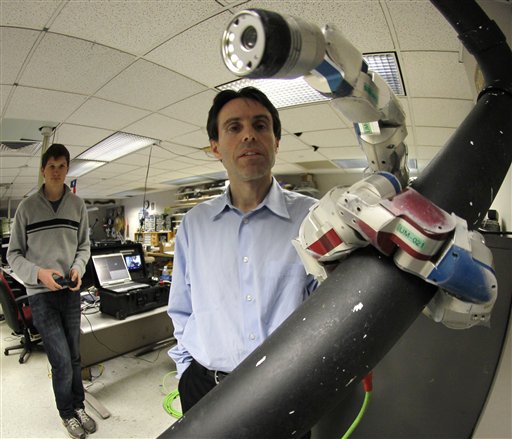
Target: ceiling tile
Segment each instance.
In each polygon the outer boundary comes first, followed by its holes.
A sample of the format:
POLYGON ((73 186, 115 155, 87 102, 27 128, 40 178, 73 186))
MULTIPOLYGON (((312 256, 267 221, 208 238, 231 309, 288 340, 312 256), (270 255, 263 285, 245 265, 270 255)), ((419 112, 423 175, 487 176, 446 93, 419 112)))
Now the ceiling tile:
POLYGON ((474 102, 470 100, 450 99, 413 98, 411 100, 414 116, 414 121, 416 125, 421 126, 458 127, 474 106, 474 102))
POLYGON ((8 104, 8 102, 7 101, 14 87, 2 85, 0 83, 0 113, 3 114, 5 108, 8 104))
POLYGON ((101 128, 112 130, 119 130, 135 121, 147 116, 150 112, 100 99, 90 98, 71 116, 65 122, 81 125, 95 126, 101 128))
POLYGON ((416 127, 415 134, 417 147, 422 146, 444 146, 447 141, 450 137, 456 130, 452 128, 424 127, 416 127))
POLYGON ((358 144, 358 142, 354 131, 351 127, 346 129, 338 129, 318 131, 313 131, 305 132, 301 137, 302 140, 312 145, 320 147, 328 147, 330 148, 335 147, 354 146, 358 144))
POLYGON ((209 146, 208 136, 204 128, 186 134, 181 136, 177 136, 176 138, 172 139, 173 143, 178 144, 189 146, 196 148, 201 148, 209 146))
POLYGON ((175 73, 165 68, 144 60, 139 60, 125 70, 96 93, 96 96, 122 103, 136 107, 148 109, 156 111, 193 94, 203 91, 205 87, 181 75, 175 73))
POLYGON ((161 1, 128 1, 98 2, 74 1, 68 2, 51 27, 52 31, 74 35, 81 38, 103 44, 135 54, 142 55, 171 36, 179 33, 221 10, 221 6, 213 0, 196 0, 180 3, 174 0, 165 0, 161 1))
POLYGON ((154 138, 158 140, 170 140, 185 133, 197 130, 197 127, 162 115, 154 113, 126 127, 124 130, 131 133, 154 138))
POLYGON ((171 69, 179 73, 184 74, 203 84, 212 87, 237 79, 223 64, 220 55, 220 43, 223 31, 231 16, 228 11, 199 24, 176 36, 145 56, 145 58, 171 69))
POLYGON ((19 72, 38 36, 39 32, 24 29, 12 28, 0 28, 0 40, 1 44, 0 63, 0 76, 2 84, 15 83, 19 72))
POLYGON ((191 96, 184 100, 171 105, 159 111, 161 113, 176 119, 202 126, 206 125, 207 116, 214 98, 217 93, 211 90, 207 90, 207 91, 191 96))
POLYGON ((457 38, 457 34, 437 9, 428 1, 389 1, 384 4, 388 9, 392 20, 393 26, 398 36, 399 49, 406 51, 434 50, 453 51, 458 51, 461 44, 457 38))
POLYGON ((55 142, 65 144, 68 148, 71 146, 80 146, 91 147, 103 139, 113 134, 113 131, 66 123, 59 126, 55 132, 55 142))
POLYGON ((423 160, 431 160, 441 149, 440 147, 424 146, 419 146, 417 147, 418 161, 423 160))
POLYGON ((47 33, 36 49, 19 81, 21 85, 35 86, 43 88, 87 94, 91 94, 98 90, 102 85, 136 59, 131 55, 120 52, 101 45, 61 35, 47 33))
POLYGON ((311 145, 306 144, 301 140, 305 140, 301 137, 300 138, 294 135, 283 135, 280 142, 279 147, 279 152, 285 152, 301 150, 306 150, 311 149, 311 145))
POLYGON ((472 99, 472 95, 464 65, 458 61, 459 56, 457 52, 405 52, 402 54, 404 62, 402 66, 407 93, 411 97, 455 98, 456 99, 472 99))
POLYGON ((235 10, 250 8, 259 8, 271 10, 303 19, 322 27, 326 24, 334 24, 362 53, 394 50, 394 46, 381 5, 377 1, 345 0, 328 1, 322 0, 289 0, 285 1, 279 0, 269 0, 265 1, 253 0, 243 4, 235 10))
POLYGON ((282 126, 287 132, 292 133, 312 131, 316 131, 326 129, 334 129, 346 126, 327 102, 308 106, 298 107, 294 107, 280 110, 280 115, 282 126))
POLYGON ((76 94, 54 91, 18 86, 15 90, 10 103, 3 117, 12 118, 42 120, 64 120, 85 101, 86 97, 76 94))
POLYGON ((196 152, 198 148, 191 147, 184 145, 177 144, 170 142, 162 142, 160 146, 164 149, 180 156, 185 156, 189 154, 192 154, 196 152))
POLYGON ((42 30, 55 12, 62 3, 62 0, 28 1, 8 1, 2 0, 1 5, 0 21, 1 25, 9 26, 26 27, 42 30))
POLYGON ((304 150, 287 152, 281 151, 277 154, 281 159, 286 161, 290 163, 294 163, 304 161, 314 161, 325 160, 325 157, 317 151, 316 152, 312 149, 304 150))
POLYGON ((322 148, 322 154, 329 159, 356 159, 365 158, 365 154, 363 152, 360 147, 350 147, 344 146, 346 147, 328 148, 322 148))

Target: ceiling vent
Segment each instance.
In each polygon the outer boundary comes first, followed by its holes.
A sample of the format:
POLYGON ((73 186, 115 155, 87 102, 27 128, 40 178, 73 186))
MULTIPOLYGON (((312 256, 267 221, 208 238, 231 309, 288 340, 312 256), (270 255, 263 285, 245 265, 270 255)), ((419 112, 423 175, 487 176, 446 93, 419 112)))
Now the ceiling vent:
POLYGON ((41 148, 42 142, 27 141, 22 140, 18 141, 0 141, 0 155, 5 156, 18 156, 31 157, 35 155, 39 150, 41 148))
POLYGON ((0 121, 0 155, 5 156, 18 156, 31 157, 36 155, 40 150, 42 144, 43 136, 41 130, 42 127, 54 127, 58 125, 56 122, 48 121, 40 121, 20 119, 11 119, 5 118, 0 121))

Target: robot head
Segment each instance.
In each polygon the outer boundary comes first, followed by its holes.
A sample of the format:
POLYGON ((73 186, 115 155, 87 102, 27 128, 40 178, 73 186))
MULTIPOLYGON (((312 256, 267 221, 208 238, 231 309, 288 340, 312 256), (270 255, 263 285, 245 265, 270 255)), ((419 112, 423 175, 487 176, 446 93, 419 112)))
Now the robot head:
POLYGON ((294 78, 302 76, 310 71, 322 62, 326 50, 324 37, 320 28, 295 17, 281 15, 270 11, 259 9, 249 9, 237 13, 230 22, 222 37, 221 48, 222 57, 227 68, 237 76, 246 76, 252 78, 294 78))

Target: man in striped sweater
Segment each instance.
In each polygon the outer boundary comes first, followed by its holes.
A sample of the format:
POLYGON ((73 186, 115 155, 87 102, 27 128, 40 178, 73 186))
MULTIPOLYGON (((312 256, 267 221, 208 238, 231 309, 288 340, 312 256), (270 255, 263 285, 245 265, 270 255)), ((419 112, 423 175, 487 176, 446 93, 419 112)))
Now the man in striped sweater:
POLYGON ((52 369, 52 382, 57 408, 70 437, 82 439, 96 430, 96 423, 84 410, 84 391, 81 376, 80 345, 80 292, 81 282, 90 254, 87 211, 84 201, 73 194, 64 182, 69 168, 70 156, 66 146, 53 143, 43 155, 41 171, 45 181, 39 191, 21 202, 16 211, 7 254, 8 263, 14 272, 24 283, 29 299, 34 323, 40 334, 52 369), (69 279, 74 286, 63 287, 55 281, 59 278, 69 279))

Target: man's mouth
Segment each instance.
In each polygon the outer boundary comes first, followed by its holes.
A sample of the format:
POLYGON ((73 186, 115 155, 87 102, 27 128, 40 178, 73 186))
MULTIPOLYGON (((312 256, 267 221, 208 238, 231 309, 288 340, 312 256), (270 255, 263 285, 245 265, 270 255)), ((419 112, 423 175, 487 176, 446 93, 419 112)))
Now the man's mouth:
POLYGON ((242 153, 241 157, 252 156, 260 155, 259 153, 255 152, 247 152, 243 154, 242 153))

